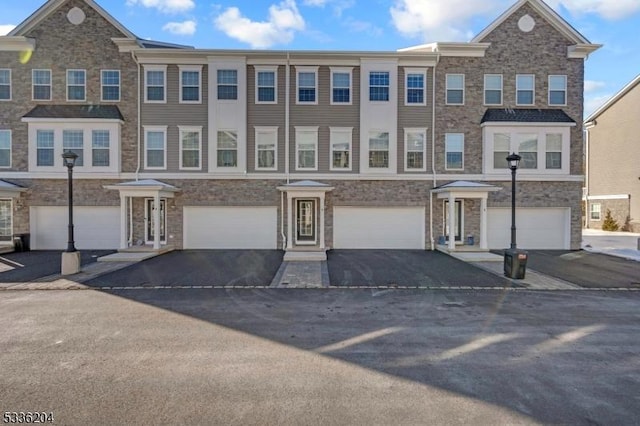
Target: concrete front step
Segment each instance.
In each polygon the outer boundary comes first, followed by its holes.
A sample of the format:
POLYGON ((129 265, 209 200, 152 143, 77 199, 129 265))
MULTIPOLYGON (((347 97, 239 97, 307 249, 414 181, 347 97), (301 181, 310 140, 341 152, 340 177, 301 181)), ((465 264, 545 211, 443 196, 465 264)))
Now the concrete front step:
POLYGON ((326 261, 327 259, 326 251, 286 251, 284 256, 283 261, 287 262, 294 261, 326 261))
POLYGON ((128 250, 119 251, 118 253, 114 253, 109 255, 103 256, 97 259, 98 262, 139 262, 145 260, 170 252, 175 249, 172 247, 166 247, 159 250, 142 251, 138 250, 134 251, 128 250))

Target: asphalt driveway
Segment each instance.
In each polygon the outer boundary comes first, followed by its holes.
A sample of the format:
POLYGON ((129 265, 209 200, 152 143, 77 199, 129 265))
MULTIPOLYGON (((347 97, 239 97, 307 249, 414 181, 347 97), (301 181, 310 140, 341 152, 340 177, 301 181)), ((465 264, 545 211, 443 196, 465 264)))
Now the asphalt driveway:
POLYGON ((161 286, 269 286, 282 262, 283 252, 278 250, 184 250, 171 252, 133 265, 129 267, 101 276, 86 282, 84 284, 97 287, 110 287, 119 286, 123 287, 142 286, 146 287, 161 286))
MULTIPOLYGON (((9 253, 0 255, 0 282, 6 283, 13 282, 28 282, 52 275, 61 273, 61 256, 62 250, 48 251, 34 251, 9 253)), ((98 257, 106 255, 115 252, 112 250, 81 250, 81 265, 87 265, 96 261, 98 257)))
POLYGON ((508 280, 478 268, 470 264, 436 251, 410 250, 330 250, 328 254, 328 266, 331 286, 408 286, 431 287, 463 286, 482 287, 513 287, 517 285, 508 280))

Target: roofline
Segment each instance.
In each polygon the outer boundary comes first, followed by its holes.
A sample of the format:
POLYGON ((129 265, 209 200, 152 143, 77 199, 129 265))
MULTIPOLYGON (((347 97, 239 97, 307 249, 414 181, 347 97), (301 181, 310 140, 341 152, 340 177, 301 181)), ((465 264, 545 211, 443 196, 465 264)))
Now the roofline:
POLYGON ((605 111, 608 109, 640 83, 640 74, 629 83, 621 89, 621 90, 608 100, 594 112, 588 117, 584 121, 585 125, 586 124, 593 121, 605 111))

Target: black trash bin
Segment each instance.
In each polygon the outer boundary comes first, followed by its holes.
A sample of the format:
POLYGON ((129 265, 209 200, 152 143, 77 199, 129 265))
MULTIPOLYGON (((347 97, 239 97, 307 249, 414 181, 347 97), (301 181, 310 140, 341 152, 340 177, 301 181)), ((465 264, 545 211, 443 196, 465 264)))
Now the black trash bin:
POLYGON ((507 249, 504 253, 504 275, 509 278, 516 279, 524 279, 526 272, 526 267, 528 256, 528 252, 523 250, 515 249, 507 249))
POLYGON ((22 233, 20 234, 15 234, 13 240, 14 244, 14 248, 16 252, 23 252, 30 251, 30 233, 22 233))

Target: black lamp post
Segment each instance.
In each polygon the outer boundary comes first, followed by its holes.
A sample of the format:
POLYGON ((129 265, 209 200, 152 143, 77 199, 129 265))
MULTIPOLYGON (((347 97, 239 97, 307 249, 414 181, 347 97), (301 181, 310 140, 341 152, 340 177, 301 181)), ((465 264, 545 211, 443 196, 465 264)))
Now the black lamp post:
POLYGON ((78 154, 68 150, 62 154, 63 161, 68 170, 68 211, 69 215, 68 224, 68 244, 66 252, 76 252, 74 241, 73 209, 73 177, 72 179, 73 170, 78 154))
POLYGON ((521 158, 518 154, 513 153, 506 158, 507 162, 508 161, 512 176, 512 195, 511 200, 512 204, 511 209, 512 216, 511 227, 511 240, 510 249, 517 249, 516 236, 516 201, 515 203, 516 195, 516 172, 519 166, 521 158))

